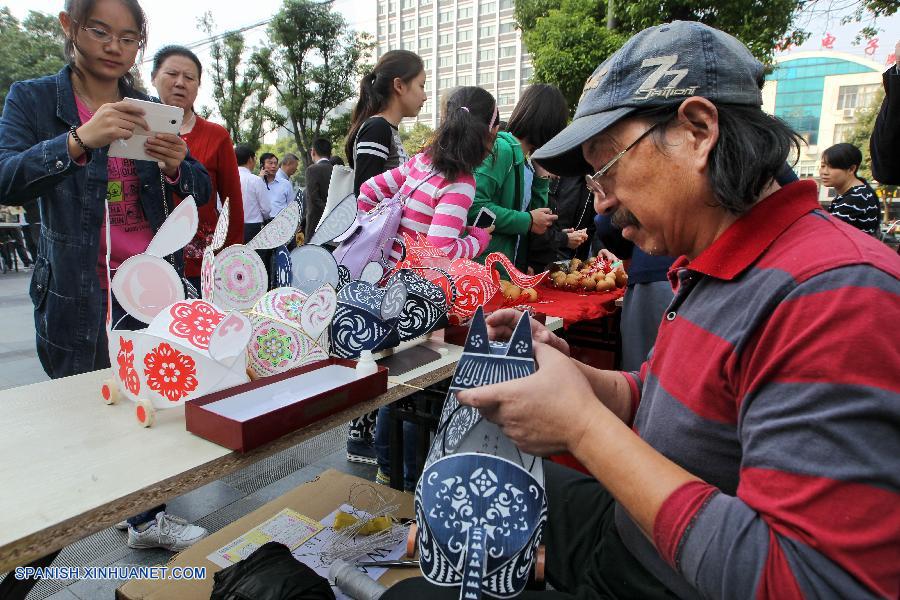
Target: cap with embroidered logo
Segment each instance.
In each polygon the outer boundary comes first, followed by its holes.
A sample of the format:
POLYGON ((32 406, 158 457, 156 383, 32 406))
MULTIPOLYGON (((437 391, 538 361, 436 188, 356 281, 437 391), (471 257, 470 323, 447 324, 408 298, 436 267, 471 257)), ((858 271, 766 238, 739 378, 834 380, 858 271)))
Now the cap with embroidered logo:
POLYGON ((586 83, 572 123, 533 154, 532 158, 555 175, 579 175, 592 170, 581 153, 581 144, 635 111, 643 109, 679 103, 689 96, 701 96, 720 103, 761 106, 764 67, 743 44, 731 35, 698 22, 677 21, 648 28, 634 35, 618 51, 597 67, 586 83))

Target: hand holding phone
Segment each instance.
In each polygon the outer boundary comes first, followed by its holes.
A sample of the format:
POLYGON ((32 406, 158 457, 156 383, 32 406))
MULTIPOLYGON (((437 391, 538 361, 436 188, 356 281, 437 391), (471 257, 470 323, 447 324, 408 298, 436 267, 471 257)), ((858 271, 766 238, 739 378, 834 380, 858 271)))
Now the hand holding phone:
POLYGON ((130 98, 115 104, 124 105, 133 114, 139 111, 143 114, 140 123, 134 123, 128 137, 121 137, 115 142, 111 142, 108 156, 160 162, 165 162, 168 168, 182 148, 171 136, 177 137, 183 118, 184 110, 179 107, 130 98), (147 145, 148 139, 154 139, 153 143, 147 145), (153 150, 151 154, 147 152, 148 147, 153 150), (170 134, 161 137, 156 134, 170 134))
POLYGON ((483 229, 488 229, 492 227, 496 219, 496 215, 490 210, 485 207, 482 207, 475 219, 474 226, 483 229))

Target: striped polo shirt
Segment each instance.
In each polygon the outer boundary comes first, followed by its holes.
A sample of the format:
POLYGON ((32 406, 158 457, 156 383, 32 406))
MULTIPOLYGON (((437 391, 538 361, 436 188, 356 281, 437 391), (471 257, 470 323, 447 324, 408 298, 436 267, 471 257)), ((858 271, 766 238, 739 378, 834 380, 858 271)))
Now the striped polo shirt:
MULTIPOLYGON (((407 199, 402 214, 398 237, 405 233, 414 238, 418 232, 426 235, 429 243, 447 254, 449 258, 474 258, 481 252, 482 246, 475 234, 463 237, 463 232, 472 232, 473 228, 466 226, 467 215, 475 194, 475 180, 471 173, 463 173, 453 181, 448 180, 443 174, 434 170, 429 157, 422 152, 398 167, 370 179, 361 186, 358 201, 358 210, 367 211, 383 200, 393 197, 398 191, 407 199)), ((395 265, 401 255, 401 247, 395 243, 391 253, 391 263, 395 265)))
POLYGON ((703 480, 682 485, 664 502, 655 521, 652 544, 620 506, 616 506, 616 525, 627 547, 656 576, 681 597, 744 598, 899 598, 900 590, 900 258, 881 243, 819 209, 815 182, 801 181, 785 187, 758 203, 694 260, 679 258, 668 273, 676 294, 661 323, 655 349, 639 373, 626 374, 638 401, 632 429, 656 450, 703 480))

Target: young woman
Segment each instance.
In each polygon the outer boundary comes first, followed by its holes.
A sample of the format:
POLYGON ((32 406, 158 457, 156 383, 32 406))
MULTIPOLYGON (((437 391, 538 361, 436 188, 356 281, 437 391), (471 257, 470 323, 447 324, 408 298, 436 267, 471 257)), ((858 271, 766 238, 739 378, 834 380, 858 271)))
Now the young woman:
POLYGON ((162 103, 184 108, 184 115, 179 134, 186 144, 192 156, 206 167, 210 177, 212 190, 209 201, 198 209, 199 223, 197 234, 184 250, 185 275, 196 289, 200 290, 200 271, 204 249, 210 244, 219 214, 216 195, 221 203, 228 202, 230 217, 226 245, 243 243, 243 207, 240 182, 233 143, 226 129, 199 116, 193 110, 201 81, 202 66, 197 56, 185 47, 172 45, 160 49, 154 56, 151 77, 162 103))
MULTIPOLYGON (((145 150, 155 161, 135 161, 107 157, 110 143, 131 138, 136 127, 146 127, 142 110, 122 100, 127 97, 150 99, 134 89, 130 71, 147 38, 145 17, 137 0, 68 0, 59 18, 65 37, 65 53, 69 63, 56 75, 15 83, 10 89, 0 124, 0 196, 5 204, 17 205, 38 197, 42 222, 39 250, 29 293, 34 304, 38 355, 45 370, 53 379, 109 367, 105 329, 106 297, 106 212, 110 214, 111 270, 130 256, 143 252, 173 206, 170 196, 193 195, 200 205, 209 199, 212 191, 206 169, 187 154, 187 144, 177 135, 159 134, 146 141, 145 150)), ((180 551, 206 534, 205 530, 168 515, 160 507, 129 520, 129 545, 134 547, 158 546, 180 551)), ((122 311, 113 305, 114 318, 122 311)))
POLYGON ((417 54, 404 50, 393 50, 384 54, 378 62, 372 72, 363 77, 360 84, 360 97, 352 115, 352 123, 345 147, 349 165, 354 169, 354 193, 358 195, 362 183, 383 172, 397 167, 409 160, 400 140, 398 128, 400 121, 406 117, 416 117, 427 99, 425 91, 426 74, 422 60, 417 54))
POLYGON ((535 84, 525 90, 511 115, 505 131, 499 133, 491 153, 475 171, 476 187, 475 200, 469 212, 469 222, 473 223, 481 207, 487 207, 496 215, 495 230, 487 252, 501 251, 523 272, 527 270, 527 233, 543 234, 557 218, 548 207, 549 173, 538 165, 533 165, 527 157, 565 127, 568 113, 565 99, 559 89, 551 85, 535 84))
MULTIPOLYGON (((426 100, 424 63, 417 54, 404 50, 393 50, 383 54, 372 71, 364 76, 360 82, 360 95, 351 117, 352 123, 347 139, 345 149, 349 166, 354 169, 354 194, 358 196, 362 183, 377 175, 405 163, 408 159, 399 135, 398 126, 403 117, 416 117, 426 100)), ((351 421, 347 444, 347 459, 352 462, 377 464, 373 445, 375 412, 351 421)))
POLYGON ((834 188, 837 193, 829 208, 831 214, 866 233, 875 236, 879 234, 880 216, 879 201, 874 191, 865 180, 857 175, 857 170, 862 161, 861 151, 850 143, 840 143, 830 147, 822 153, 820 168, 820 174, 823 186, 834 188))
MULTIPOLYGON (((475 258, 490 244, 490 230, 466 226, 466 216, 473 202, 475 191, 475 180, 472 173, 492 149, 499 127, 499 119, 496 101, 490 93, 479 87, 461 87, 448 98, 445 117, 425 150, 400 166, 373 178, 362 185, 357 207, 365 212, 398 192, 409 199, 403 209, 399 234, 425 234, 431 244, 443 250, 451 258, 475 258)), ((388 410, 385 406, 378 413, 375 436, 375 447, 379 469, 377 480, 382 483, 390 483, 388 410)), ((407 489, 414 489, 417 475, 414 451, 415 427, 410 423, 404 437, 404 484, 407 489)), ((394 246, 390 259, 393 264, 400 258, 400 247, 394 246)))

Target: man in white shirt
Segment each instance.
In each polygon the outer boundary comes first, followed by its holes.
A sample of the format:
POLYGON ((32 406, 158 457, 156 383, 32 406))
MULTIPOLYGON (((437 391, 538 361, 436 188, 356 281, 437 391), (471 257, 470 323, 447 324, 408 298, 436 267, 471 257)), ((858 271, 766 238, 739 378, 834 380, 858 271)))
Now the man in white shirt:
POLYGON ((263 153, 260 158, 262 165, 260 172, 260 177, 263 182, 270 206, 270 218, 274 218, 288 203, 293 200, 293 188, 288 178, 282 179, 278 177, 279 170, 277 156, 271 153, 263 153))
POLYGON ((239 144, 235 146, 235 151, 243 198, 244 220, 244 240, 246 244, 261 230, 264 221, 270 218, 271 207, 266 187, 262 179, 252 173, 256 163, 255 152, 245 144, 239 144))

